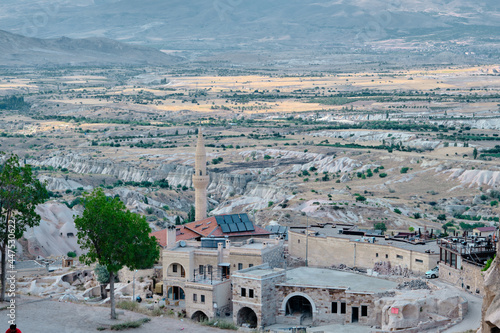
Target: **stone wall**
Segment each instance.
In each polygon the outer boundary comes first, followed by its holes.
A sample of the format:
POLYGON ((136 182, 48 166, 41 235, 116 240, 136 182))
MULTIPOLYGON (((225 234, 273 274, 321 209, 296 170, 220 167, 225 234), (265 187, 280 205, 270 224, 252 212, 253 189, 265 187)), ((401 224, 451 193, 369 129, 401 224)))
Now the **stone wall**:
POLYGON ((374 300, 375 298, 373 294, 352 293, 346 293, 346 289, 325 288, 294 286, 290 286, 282 285, 277 287, 277 292, 276 315, 278 323, 297 325, 301 325, 300 318, 291 316, 286 316, 286 308, 288 300, 292 297, 299 296, 306 298, 311 304, 313 315, 312 321, 314 326, 337 323, 338 324, 348 324, 352 322, 352 317, 353 307, 358 308, 359 314, 358 323, 360 324, 373 326, 378 324, 376 314, 374 310, 374 300), (367 306, 367 316, 362 316, 361 306, 367 306), (333 303, 337 303, 337 312, 333 314, 333 303), (342 303, 345 303, 345 313, 342 313, 342 303))
POLYGON ((185 294, 186 314, 189 319, 198 311, 202 311, 208 318, 215 318, 221 310, 225 311, 228 307, 231 300, 231 281, 228 280, 214 285, 197 283, 193 283, 187 282, 184 287, 185 294), (216 309, 213 304, 218 304, 216 309))
POLYGON ((310 266, 327 267, 343 264, 348 266, 369 269, 374 267, 375 263, 383 261, 390 261, 392 266, 400 265, 402 267, 418 273, 423 273, 435 267, 439 260, 439 253, 429 254, 400 248, 393 246, 383 244, 363 242, 356 242, 346 238, 334 237, 318 237, 310 234, 307 238, 305 234, 297 231, 289 231, 289 252, 291 256, 301 258, 306 258, 306 242, 307 248, 308 263, 310 266))
POLYGON ((236 272, 232 275, 233 291, 232 291, 234 323, 241 324, 238 320, 238 315, 243 308, 249 308, 253 310, 257 317, 257 327, 267 326, 276 323, 275 312, 275 307, 277 300, 277 293, 276 284, 284 282, 286 278, 284 270, 275 270, 269 269, 266 275, 254 275, 251 269, 236 272))
POLYGON ((439 278, 444 281, 457 287, 465 290, 474 294, 485 295, 484 282, 484 278, 482 268, 476 265, 471 264, 462 260, 460 268, 456 269, 441 262, 439 265, 439 278))

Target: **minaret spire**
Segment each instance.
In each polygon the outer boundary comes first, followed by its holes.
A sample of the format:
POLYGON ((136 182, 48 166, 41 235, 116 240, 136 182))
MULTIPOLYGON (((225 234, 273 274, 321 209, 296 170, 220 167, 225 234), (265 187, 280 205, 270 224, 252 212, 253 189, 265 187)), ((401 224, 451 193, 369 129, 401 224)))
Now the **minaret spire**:
POLYGON ((209 176, 207 175, 206 160, 206 153, 204 140, 202 131, 201 126, 198 131, 198 135, 196 151, 195 156, 195 169, 193 177, 193 183, 195 190, 195 220, 199 220, 203 219, 207 217, 207 188, 209 181, 209 176))

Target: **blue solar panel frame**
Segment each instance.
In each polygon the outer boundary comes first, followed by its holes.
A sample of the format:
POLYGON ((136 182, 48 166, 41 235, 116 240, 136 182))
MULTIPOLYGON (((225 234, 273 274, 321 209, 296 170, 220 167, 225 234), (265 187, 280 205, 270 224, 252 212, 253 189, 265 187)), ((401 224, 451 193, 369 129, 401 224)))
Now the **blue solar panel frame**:
POLYGON ((230 228, 230 232, 238 232, 238 228, 236 224, 234 223, 230 223, 232 224, 228 224, 229 228, 230 228))
POLYGON ((231 216, 233 223, 239 223, 241 222, 240 217, 240 216, 236 214, 232 214, 231 216))
POLYGON ((223 224, 227 224, 226 223, 223 216, 215 216, 217 224, 219 225, 223 224))
POLYGON ((246 223, 249 222, 251 223, 250 219, 249 219, 247 214, 240 214, 240 218, 242 222, 246 223))
POLYGON ((226 224, 230 224, 233 223, 232 219, 230 215, 224 215, 223 218, 224 216, 224 220, 226 224))
POLYGON ((222 224, 220 225, 223 233, 227 233, 231 232, 229 226, 226 224, 222 224))
POLYGON ((246 222, 244 223, 247 230, 248 231, 255 231, 255 228, 251 222, 246 222))
POLYGON ((244 232, 248 230, 247 229, 244 223, 240 222, 235 224, 238 226, 237 227, 240 232, 244 232))

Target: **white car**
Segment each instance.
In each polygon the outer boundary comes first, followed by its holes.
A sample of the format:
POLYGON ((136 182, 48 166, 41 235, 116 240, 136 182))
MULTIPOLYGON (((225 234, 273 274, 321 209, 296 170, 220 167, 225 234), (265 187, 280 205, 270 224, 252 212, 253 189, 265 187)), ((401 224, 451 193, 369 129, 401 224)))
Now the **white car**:
POLYGON ((430 270, 425 273, 426 278, 430 279, 431 278, 435 278, 439 277, 439 267, 436 266, 436 267, 430 270))

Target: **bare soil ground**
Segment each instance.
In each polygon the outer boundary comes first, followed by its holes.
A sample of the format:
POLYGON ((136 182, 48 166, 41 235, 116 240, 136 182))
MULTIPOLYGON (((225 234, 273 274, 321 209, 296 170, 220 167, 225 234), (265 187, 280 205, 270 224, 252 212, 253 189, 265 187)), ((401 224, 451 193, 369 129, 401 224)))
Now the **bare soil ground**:
MULTIPOLYGON (((107 328, 103 331, 110 331, 110 326, 147 317, 142 314, 116 309, 120 314, 117 320, 110 320, 110 309, 106 307, 60 302, 52 299, 23 296, 17 299, 16 318, 17 327, 24 333, 56 332, 63 333, 79 333, 98 332, 98 328, 107 328)), ((181 319, 170 317, 150 317, 151 321, 136 329, 128 329, 127 332, 174 332, 196 333, 201 332, 215 333, 225 331, 215 328, 202 326, 187 319, 179 320, 181 319)), ((0 331, 9 327, 7 321, 8 319, 6 310, 0 311, 3 318, 0 325, 0 331)), ((8 306, 5 302, 1 307, 8 306)))

